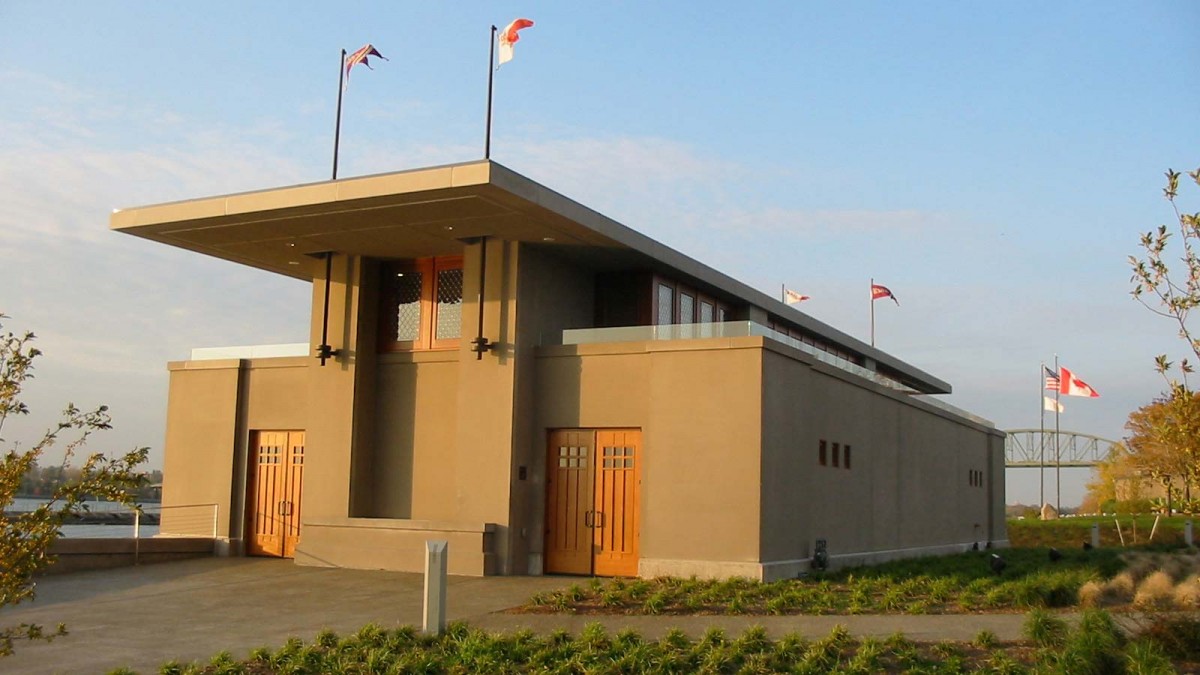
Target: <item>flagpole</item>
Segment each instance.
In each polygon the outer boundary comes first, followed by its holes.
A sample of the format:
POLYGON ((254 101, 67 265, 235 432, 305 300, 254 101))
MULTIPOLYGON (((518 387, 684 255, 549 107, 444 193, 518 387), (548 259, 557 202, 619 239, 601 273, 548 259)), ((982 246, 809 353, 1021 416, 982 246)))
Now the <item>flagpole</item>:
POLYGON ((1055 412, 1055 438, 1056 480, 1056 510, 1061 515, 1061 474, 1060 429, 1060 412, 1061 408, 1060 397, 1062 386, 1062 376, 1057 354, 1055 356, 1056 374, 1059 380, 1059 386, 1056 390, 1056 394, 1055 401, 1056 405, 1055 412))
POLYGON ((338 95, 336 113, 332 176, 333 181, 337 179, 338 161, 340 134, 340 128, 345 72, 346 50, 341 49, 341 59, 339 65, 339 76, 338 95))
POLYGON ((870 301, 870 330, 871 346, 875 347, 875 328, 874 305, 874 298, 873 289, 874 287, 873 278, 870 278, 870 285, 869 295, 870 301))
POLYGON ((785 305, 787 300, 786 295, 786 284, 781 284, 781 300, 785 305))
POLYGON ((1041 413, 1040 432, 1039 436, 1040 442, 1039 476, 1040 482, 1040 489, 1039 514, 1042 507, 1046 503, 1044 495, 1045 483, 1044 475, 1045 461, 1045 443, 1044 439, 1045 427, 1045 403, 1046 397, 1044 396, 1045 386, 1045 364, 1041 361, 1039 373, 1039 381, 1041 385, 1039 389, 1040 396, 1043 400, 1039 402, 1041 413))
POLYGON ((490 28, 489 50, 488 86, 485 141, 485 160, 490 159, 490 150, 492 119, 493 85, 495 68, 494 63, 496 47, 496 39, 497 27, 493 24, 490 28))

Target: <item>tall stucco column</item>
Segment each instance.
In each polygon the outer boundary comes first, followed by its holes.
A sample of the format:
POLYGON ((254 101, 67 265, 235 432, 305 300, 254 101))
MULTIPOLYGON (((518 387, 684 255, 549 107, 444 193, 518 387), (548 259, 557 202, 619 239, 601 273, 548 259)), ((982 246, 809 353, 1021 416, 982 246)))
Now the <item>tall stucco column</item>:
POLYGON ((479 292, 482 243, 468 244, 464 254, 464 298, 457 403, 455 457, 456 474, 454 487, 457 517, 467 522, 494 523, 498 526, 493 543, 498 573, 510 573, 508 535, 511 487, 516 346, 515 334, 517 246, 510 242, 488 238, 483 303, 483 336, 497 345, 479 359, 470 342, 479 334, 479 292))
POLYGON ((314 349, 309 367, 308 392, 297 392, 297 405, 308 405, 302 512, 302 522, 307 519, 351 516, 361 509, 359 502, 369 502, 369 482, 360 479, 369 471, 373 389, 370 378, 375 359, 374 313, 372 304, 374 281, 370 276, 375 265, 365 264, 361 257, 334 253, 329 285, 328 342, 338 353, 323 366, 315 356, 315 346, 321 345, 325 306, 325 279, 318 277, 313 284, 310 342, 314 349))

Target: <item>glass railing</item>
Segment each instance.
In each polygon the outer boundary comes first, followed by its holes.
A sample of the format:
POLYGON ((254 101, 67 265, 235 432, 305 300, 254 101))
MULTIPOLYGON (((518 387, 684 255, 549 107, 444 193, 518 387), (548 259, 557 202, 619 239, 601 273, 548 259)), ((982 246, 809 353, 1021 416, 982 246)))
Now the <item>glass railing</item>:
POLYGON ((563 330, 563 341, 564 345, 602 343, 744 337, 757 336, 766 337, 804 352, 819 361, 864 378, 901 391, 913 391, 909 387, 838 356, 752 321, 735 321, 733 322, 684 324, 563 330))
POLYGON ((291 343, 287 344, 257 345, 223 347, 195 348, 191 350, 190 361, 233 359, 250 359, 307 356, 313 353, 308 343, 291 343))
POLYGON ((792 347, 821 362, 870 381, 906 394, 934 406, 986 426, 994 426, 991 422, 940 400, 927 395, 921 395, 915 390, 895 380, 838 356, 752 321, 736 321, 732 322, 619 327, 563 330, 562 341, 563 345, 725 338, 761 336, 792 347))

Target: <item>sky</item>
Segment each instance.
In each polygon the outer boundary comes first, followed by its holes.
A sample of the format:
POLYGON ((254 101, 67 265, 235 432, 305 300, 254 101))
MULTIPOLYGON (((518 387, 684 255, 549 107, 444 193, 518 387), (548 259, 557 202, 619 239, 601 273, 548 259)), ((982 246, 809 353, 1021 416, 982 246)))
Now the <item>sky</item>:
MULTIPOLYGON (((309 308, 308 284, 108 231, 112 209, 328 179, 340 54, 370 42, 387 58, 354 70, 344 103, 339 176, 346 177, 482 159, 489 29, 520 16, 535 20, 496 79, 492 159, 775 297, 783 285, 813 297, 801 310, 860 339, 869 340, 869 279, 889 286, 901 304, 877 304, 876 345, 954 385, 946 401, 1012 429, 1039 426, 1042 363, 1059 360, 1101 393, 1100 399, 1066 399, 1061 428, 1120 440, 1128 414, 1166 389, 1152 365, 1155 354, 1186 355, 1173 325, 1132 301, 1128 256, 1138 253, 1138 234, 1174 220, 1162 193, 1164 170, 1200 167, 1200 87, 1196 86, 1200 5, 1193 2, 818 3, 802 2, 500 2, 192 3, 5 0, 0 6, 0 309, 6 330, 33 330, 44 353, 24 394, 34 414, 3 429, 7 440, 28 443, 68 403, 111 406, 115 427, 92 446, 109 452, 150 445, 152 467, 162 466, 168 361, 187 359, 191 347, 305 342, 309 308)), ((1037 471, 1008 470, 1008 503, 1039 501, 1037 471)), ((1079 503, 1088 471, 1064 471, 1062 504, 1079 503)), ((1200 188, 1184 186, 1181 205, 1200 211, 1200 188)))

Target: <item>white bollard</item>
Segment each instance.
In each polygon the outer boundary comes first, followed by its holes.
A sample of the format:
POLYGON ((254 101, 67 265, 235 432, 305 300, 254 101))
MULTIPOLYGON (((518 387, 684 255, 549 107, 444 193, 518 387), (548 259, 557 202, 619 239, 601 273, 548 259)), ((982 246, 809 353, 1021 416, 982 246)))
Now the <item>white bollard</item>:
POLYGON ((440 635, 444 633, 446 624, 447 553, 448 541, 426 541, 426 549, 424 592, 424 614, 423 633, 431 635, 440 635))
POLYGON ((1099 523, 1094 523, 1091 527, 1091 544, 1093 548, 1099 548, 1100 544, 1100 530, 1099 523))
POLYGON ((1184 539, 1187 546, 1191 548, 1194 544, 1193 533, 1193 521, 1189 520, 1184 523, 1184 539))

